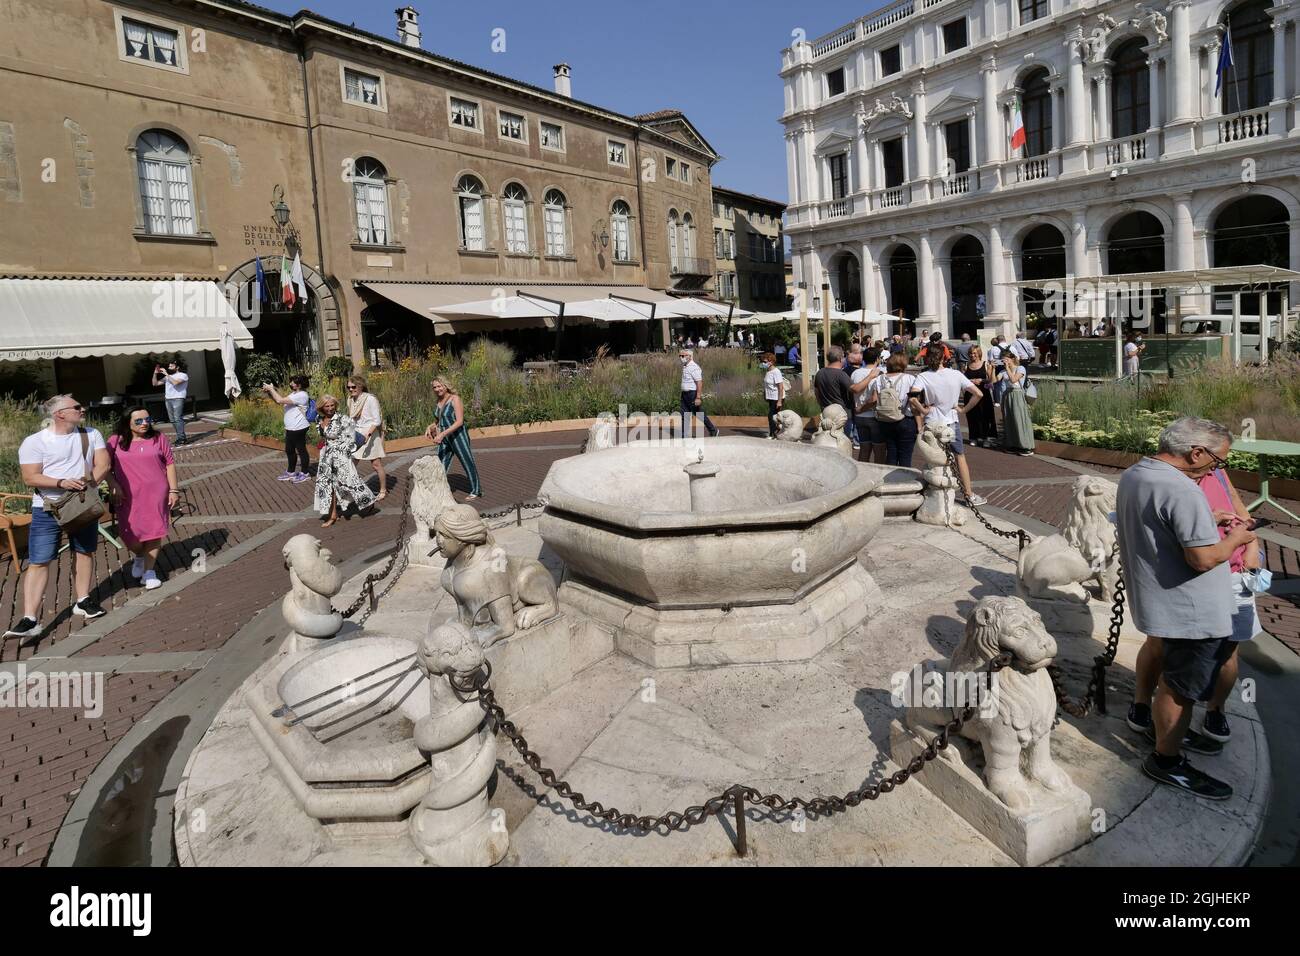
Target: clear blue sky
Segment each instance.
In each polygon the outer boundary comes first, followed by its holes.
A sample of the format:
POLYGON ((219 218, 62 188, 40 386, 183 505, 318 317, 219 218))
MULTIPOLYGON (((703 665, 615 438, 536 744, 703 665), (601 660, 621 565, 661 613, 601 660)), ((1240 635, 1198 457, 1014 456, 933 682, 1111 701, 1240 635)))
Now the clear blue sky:
MULTIPOLYGON (((779 55, 797 27, 813 39, 883 5, 879 0, 824 0, 801 4, 771 0, 651 0, 642 3, 625 0, 478 0, 417 0, 424 49, 550 89, 554 63, 570 62, 574 97, 629 115, 668 107, 682 109, 724 159, 712 170, 715 184, 784 201, 788 199, 783 131, 778 119, 783 107, 779 55), (492 52, 492 32, 497 28, 505 29, 505 52, 492 52)), ((263 5, 291 15, 304 6, 331 19, 395 39, 397 2, 362 2, 358 0, 258 0, 263 5)))

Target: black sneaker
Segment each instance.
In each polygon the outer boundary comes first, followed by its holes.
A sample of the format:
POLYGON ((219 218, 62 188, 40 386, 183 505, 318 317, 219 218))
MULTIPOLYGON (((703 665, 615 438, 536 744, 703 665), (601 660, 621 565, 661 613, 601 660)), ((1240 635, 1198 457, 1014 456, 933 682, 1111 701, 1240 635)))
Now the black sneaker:
POLYGON ((1150 706, 1134 702, 1130 706, 1126 720, 1128 726, 1133 730, 1140 733, 1148 733, 1153 732, 1153 724, 1150 706))
POLYGON ((1209 739, 1223 743, 1229 742, 1231 736, 1231 730, 1225 714, 1221 711, 1207 710, 1203 721, 1202 734, 1209 739))
POLYGON ((43 626, 36 620, 24 616, 19 622, 5 632, 3 636, 7 638, 11 636, 19 637, 19 646, 25 646, 38 640, 43 635, 43 626))
MULTIPOLYGON (((1213 756, 1222 753, 1224 743, 1189 728, 1182 741, 1182 749, 1194 753, 1213 756)), ((1146 730, 1146 737, 1153 743, 1157 740, 1153 722, 1146 730)))
POLYGON ((88 597, 74 604, 73 608, 73 612, 90 620, 103 616, 106 612, 92 597, 88 597))
POLYGON ((1213 800, 1228 800, 1233 794, 1232 786, 1209 775, 1192 766, 1185 757, 1180 757, 1178 764, 1168 769, 1161 768, 1156 760, 1156 753, 1151 753, 1144 761, 1142 767, 1144 773, 1153 780, 1185 791, 1197 796, 1213 800))

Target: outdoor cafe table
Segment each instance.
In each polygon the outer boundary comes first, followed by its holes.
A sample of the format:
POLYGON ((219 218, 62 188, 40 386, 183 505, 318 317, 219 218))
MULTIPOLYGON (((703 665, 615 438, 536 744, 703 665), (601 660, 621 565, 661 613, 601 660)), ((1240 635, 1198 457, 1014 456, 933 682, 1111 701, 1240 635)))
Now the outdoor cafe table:
POLYGON ((1269 489, 1270 474, 1267 461, 1268 457, 1300 457, 1300 443, 1272 440, 1235 440, 1231 446, 1233 450, 1256 455, 1258 459, 1260 485, 1259 496, 1247 506, 1248 512, 1253 511, 1267 502, 1294 520, 1300 522, 1300 517, 1291 512, 1270 496, 1269 489))

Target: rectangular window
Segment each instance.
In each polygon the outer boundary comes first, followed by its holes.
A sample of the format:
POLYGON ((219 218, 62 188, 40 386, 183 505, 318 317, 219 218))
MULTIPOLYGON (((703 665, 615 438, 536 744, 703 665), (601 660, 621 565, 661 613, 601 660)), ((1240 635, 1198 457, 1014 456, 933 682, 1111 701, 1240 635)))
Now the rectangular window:
POLYGON ((1020 23, 1025 24, 1035 21, 1047 15, 1050 11, 1050 0, 1019 0, 1020 23))
POLYGON ((193 235, 195 231, 194 225, 188 164, 141 159, 139 163, 143 204, 149 233, 167 235, 193 235))
POLYGON ((564 212, 563 207, 549 205, 544 207, 544 218, 546 253, 549 256, 564 256, 567 252, 565 245, 564 212))
POLYGON ((504 205, 506 240, 506 249, 508 253, 523 254, 528 253, 526 221, 526 208, 524 203, 519 201, 507 201, 504 205))
POLYGON ((729 258, 734 260, 736 257, 736 243, 734 231, 728 231, 727 235, 728 239, 727 239, 729 258))
POLYGON ((499 110, 500 137, 520 141, 526 141, 526 119, 521 115, 499 110))
POLYGON ((759 236, 755 233, 749 233, 749 256, 751 260, 756 262, 760 259, 759 244, 759 236))
POLYGON ((451 120, 452 125, 467 129, 480 129, 478 117, 479 108, 477 103, 452 97, 450 102, 451 120))
POLYGON ((949 53, 968 47, 967 23, 965 17, 943 25, 942 29, 945 52, 949 53))
POLYGON ((725 252, 722 241, 723 237, 723 231, 719 228, 714 228, 715 258, 725 258, 725 252))
POLYGON ((627 216, 617 215, 612 218, 614 254, 615 261, 627 261, 631 260, 629 229, 629 222, 627 216))
POLYGON ((690 183, 690 167, 688 163, 682 162, 680 165, 680 178, 683 183, 690 183))
POLYGON ((563 128, 557 124, 541 121, 539 125, 542 148, 558 150, 565 150, 563 128))
POLYGON ((358 242, 365 244, 384 245, 387 241, 386 218, 386 198, 384 186, 378 183, 354 182, 354 200, 356 209, 358 242))
POLYGON ((886 188, 896 188, 904 183, 904 170, 903 139, 899 137, 880 142, 883 163, 886 188))
POLYGON ((970 123, 965 119, 943 125, 948 160, 952 164, 945 173, 961 173, 967 171, 970 167, 970 123))
POLYGON ((628 166, 627 146, 624 142, 613 140, 607 140, 607 149, 608 163, 613 165, 624 166, 628 166))
POLYGON ((888 76, 901 72, 901 46, 895 45, 879 52, 881 73, 882 76, 888 76))
POLYGON ((671 157, 665 157, 665 169, 666 175, 670 178, 677 178, 677 161, 671 157))
POLYGON ((827 97, 833 97, 839 95, 845 92, 845 76, 844 69, 841 67, 826 73, 827 97))
POLYGON ((182 65, 178 59, 178 31, 124 18, 121 21, 125 44, 124 53, 126 58, 145 61, 167 67, 179 69, 182 65))
POLYGON ((350 69, 344 67, 344 79, 345 99, 350 102, 377 107, 381 106, 381 79, 377 76, 350 69))
POLYGON ((482 201, 481 197, 461 195, 460 202, 462 237, 464 248, 468 250, 482 251, 486 248, 484 239, 482 201))
POLYGON ((848 155, 843 153, 833 155, 828 158, 829 165, 832 199, 842 199, 848 195, 848 155))

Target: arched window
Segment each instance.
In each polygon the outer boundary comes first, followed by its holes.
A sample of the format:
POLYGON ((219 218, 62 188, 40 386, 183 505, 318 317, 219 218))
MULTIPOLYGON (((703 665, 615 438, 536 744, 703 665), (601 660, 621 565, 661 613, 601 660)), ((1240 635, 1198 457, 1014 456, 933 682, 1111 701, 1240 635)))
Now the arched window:
POLYGON ((191 158, 186 143, 167 132, 155 129, 143 133, 135 143, 145 228, 149 234, 170 235, 194 235, 196 231, 191 180, 191 158))
POLYGON ((363 244, 384 245, 388 243, 386 188, 386 170, 382 164, 370 157, 360 157, 354 162, 353 175, 353 187, 357 226, 357 241, 363 244))
POLYGON ((1116 138, 1134 136, 1147 130, 1150 125, 1150 85, 1147 55, 1142 48, 1146 41, 1142 38, 1135 38, 1124 43, 1113 54, 1114 65, 1112 74, 1111 97, 1112 136, 1116 138))
POLYGON ((1273 98, 1274 78, 1272 20, 1266 12, 1270 4, 1267 0, 1252 0, 1233 9, 1224 18, 1231 31, 1233 66, 1223 78, 1221 109, 1226 114, 1262 108, 1273 98))
POLYGON ((457 183, 457 197, 461 247, 467 250, 482 251, 486 249, 484 230, 483 199, 483 184, 472 175, 463 175, 457 183))
POLYGON ((529 245, 527 223, 527 192, 519 183, 509 183, 503 193, 503 213, 505 225, 506 249, 507 253, 524 254, 529 253, 529 245))
POLYGON ((667 224, 667 231, 669 247, 669 260, 671 267, 675 272, 679 261, 679 245, 678 234, 679 222, 677 210, 669 210, 667 224))
POLYGON ((683 217, 682 226, 682 240, 681 247, 683 259, 693 259, 695 246, 694 235, 695 232, 693 219, 690 213, 685 213, 683 217))
POLYGON ((632 258, 631 245, 630 216, 630 208, 626 202, 619 200, 613 204, 611 212, 611 230, 613 235, 614 251, 614 259, 618 261, 627 261, 632 258))
POLYGON ((1044 70, 1037 70, 1025 82, 1022 95, 1022 119, 1026 135, 1025 157, 1044 155, 1051 151, 1053 143, 1051 90, 1048 81, 1048 72, 1044 70))
POLYGON ((546 191, 543 202, 545 246, 547 256, 564 256, 568 251, 565 223, 566 198, 557 188, 546 191))

